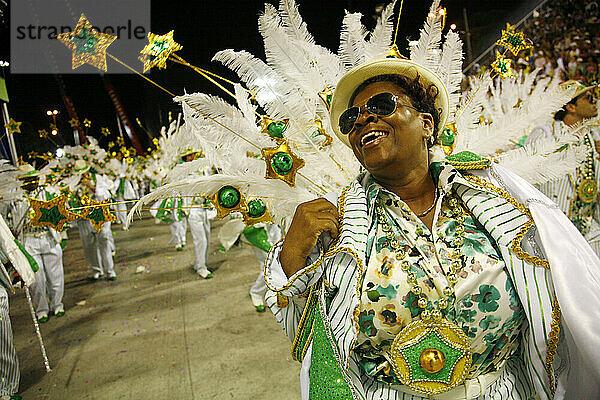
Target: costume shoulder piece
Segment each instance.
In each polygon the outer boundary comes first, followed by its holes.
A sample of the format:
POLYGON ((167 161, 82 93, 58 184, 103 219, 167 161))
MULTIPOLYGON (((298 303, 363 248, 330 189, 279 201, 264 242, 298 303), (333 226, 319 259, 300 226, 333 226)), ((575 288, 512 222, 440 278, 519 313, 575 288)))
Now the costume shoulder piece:
POLYGON ((468 151, 463 151, 458 153, 447 156, 445 159, 446 162, 451 165, 455 168, 460 171, 471 170, 480 170, 487 169, 491 164, 491 160, 488 158, 482 157, 472 152, 468 151))

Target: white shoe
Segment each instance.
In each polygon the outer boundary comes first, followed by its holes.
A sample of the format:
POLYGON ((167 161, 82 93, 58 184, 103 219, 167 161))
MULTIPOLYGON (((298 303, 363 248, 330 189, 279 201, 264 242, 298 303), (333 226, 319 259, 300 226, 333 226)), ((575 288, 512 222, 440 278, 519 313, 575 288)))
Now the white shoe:
POLYGON ((116 273, 114 271, 109 273, 108 272, 107 279, 108 280, 113 281, 117 279, 116 273))
POLYGON ((98 272, 94 272, 88 279, 92 281, 97 281, 102 275, 102 274, 98 272))
POLYGON ((200 276, 205 279, 209 279, 213 277, 212 273, 207 269, 206 268, 201 270, 196 271, 196 273, 200 276))

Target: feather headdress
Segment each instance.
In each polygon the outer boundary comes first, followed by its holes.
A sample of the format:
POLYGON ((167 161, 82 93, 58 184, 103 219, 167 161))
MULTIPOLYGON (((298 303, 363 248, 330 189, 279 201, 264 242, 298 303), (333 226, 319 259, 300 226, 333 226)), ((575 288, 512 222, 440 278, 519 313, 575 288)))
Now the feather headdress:
MULTIPOLYGON (((385 57, 392 45, 394 0, 384 8, 373 31, 369 32, 360 22, 361 14, 347 13, 343 20, 337 54, 317 44, 304 23, 293 0, 282 0, 278 9, 267 3, 258 24, 265 46, 266 62, 245 51, 222 50, 213 57, 237 73, 242 83, 235 85, 236 106, 216 97, 200 93, 186 94, 175 99, 182 104, 185 123, 178 130, 162 137, 163 147, 173 149, 192 146, 203 151, 204 158, 177 166, 166 174, 164 185, 141 199, 131 211, 129 218, 144 205, 161 198, 193 195, 207 197, 219 210, 221 216, 233 211, 242 211, 248 224, 261 219, 251 215, 257 204, 266 206, 265 213, 283 227, 287 226, 298 203, 330 193, 338 192, 359 174, 360 167, 351 150, 335 138, 328 115, 328 101, 332 90, 343 75, 357 65, 385 57), (214 166, 221 173, 210 176, 199 176, 196 171, 214 166)), ((522 149, 512 146, 532 125, 546 118, 564 103, 553 82, 533 85, 533 78, 497 85, 489 75, 473 82, 474 89, 467 98, 460 99, 462 44, 457 33, 449 31, 443 39, 438 0, 434 0, 418 40, 410 49, 410 59, 436 72, 450 93, 450 117, 456 132, 456 151, 466 150, 493 157, 500 150, 504 152, 499 162, 515 166, 524 158, 530 159, 533 167, 522 173, 535 182, 558 175, 563 169, 572 168, 580 154, 574 149, 559 156, 554 155, 558 142, 540 144, 522 149), (555 170, 544 174, 532 173, 550 156, 557 157, 555 170), (524 100, 518 109, 507 107, 517 98, 524 100), (486 115, 490 123, 482 123, 482 115, 486 115), (504 99, 504 90, 511 95, 504 99), (497 102, 494 93, 502 98, 497 102)), ((162 152, 167 164, 171 162, 169 154, 177 154, 176 150, 162 152)))

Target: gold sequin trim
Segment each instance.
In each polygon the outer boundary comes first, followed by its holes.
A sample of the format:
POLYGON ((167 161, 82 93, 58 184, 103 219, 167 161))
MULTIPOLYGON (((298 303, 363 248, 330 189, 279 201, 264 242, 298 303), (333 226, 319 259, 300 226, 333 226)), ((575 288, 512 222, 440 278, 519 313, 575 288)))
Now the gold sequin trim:
POLYGON ((554 300, 552 304, 552 319, 551 328, 547 345, 547 349, 545 369, 549 380, 551 392, 554 396, 555 388, 553 365, 557 350, 559 339, 561 316, 561 309, 554 293, 554 300))
POLYGON ((307 339, 301 352, 300 360, 296 357, 297 349, 300 344, 301 339, 303 330, 306 328, 306 324, 309 317, 315 304, 313 304, 314 298, 317 294, 319 282, 311 287, 308 291, 309 295, 296 331, 291 350, 292 359, 296 361, 302 362, 303 359, 309 346, 307 344, 311 342, 313 334, 313 328, 311 324, 310 329, 310 333, 307 339))
POLYGON ((477 176, 464 174, 464 178, 470 182, 485 188, 498 195, 504 199, 529 218, 529 221, 524 224, 513 240, 511 245, 511 249, 518 258, 526 262, 548 269, 550 269, 550 265, 548 261, 525 252, 521 246, 522 241, 525 235, 534 224, 534 222, 530 210, 523 204, 519 202, 507 192, 482 178, 477 176))
POLYGON ((448 160, 445 160, 445 162, 451 165, 456 169, 460 171, 471 170, 482 170, 487 169, 490 165, 491 161, 483 157, 481 160, 465 162, 448 160))

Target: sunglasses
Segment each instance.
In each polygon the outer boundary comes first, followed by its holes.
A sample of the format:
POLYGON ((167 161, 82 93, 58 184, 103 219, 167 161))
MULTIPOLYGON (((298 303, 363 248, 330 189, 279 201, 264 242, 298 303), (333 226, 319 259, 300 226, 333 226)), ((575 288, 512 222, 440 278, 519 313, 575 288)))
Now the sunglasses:
POLYGON ((340 132, 345 135, 349 134, 354 130, 356 122, 364 109, 371 114, 379 116, 388 116, 394 113, 399 105, 418 111, 417 109, 411 106, 398 102, 398 96, 391 93, 379 93, 370 98, 363 106, 353 106, 344 111, 340 116, 338 121, 340 132))

